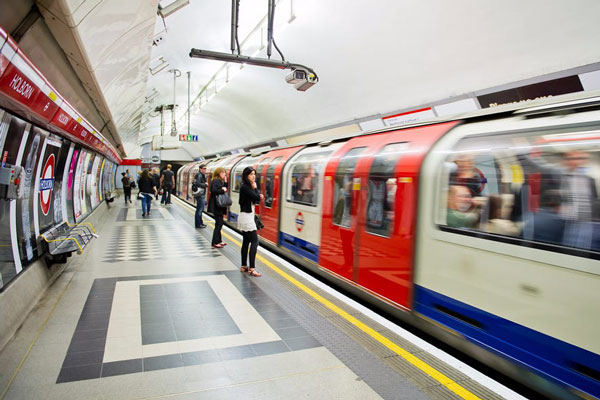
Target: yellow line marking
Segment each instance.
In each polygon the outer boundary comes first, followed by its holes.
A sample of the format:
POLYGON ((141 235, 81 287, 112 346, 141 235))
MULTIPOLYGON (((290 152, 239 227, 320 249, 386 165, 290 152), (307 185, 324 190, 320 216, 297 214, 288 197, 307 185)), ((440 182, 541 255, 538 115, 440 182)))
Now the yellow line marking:
MULTIPOLYGON (((389 349, 403 358, 411 364, 431 377, 462 398, 469 400, 480 400, 480 398, 428 364, 404 349, 389 339, 329 301, 288 274, 259 254, 256 255, 258 259, 274 271, 331 310, 382 344, 389 349)), ((238 246, 242 244, 224 231, 222 235, 226 237, 238 246)), ((213 229, 215 224, 209 223, 213 229)))
POLYGON ((12 376, 4 390, 0 396, 0 400, 4 399, 4 398, 21 368, 38 339, 56 308, 58 304, 61 300, 67 289, 75 276, 74 273, 71 278, 65 287, 60 294, 56 302, 53 306, 50 311, 29 347, 21 360, 12 376))

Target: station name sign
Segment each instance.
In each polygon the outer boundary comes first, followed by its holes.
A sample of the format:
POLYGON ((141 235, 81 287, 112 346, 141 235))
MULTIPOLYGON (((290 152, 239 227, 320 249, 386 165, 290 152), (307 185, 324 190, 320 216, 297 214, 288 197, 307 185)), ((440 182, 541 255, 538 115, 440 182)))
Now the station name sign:
POLYGON ((180 141, 189 142, 198 142, 199 135, 185 135, 183 134, 178 136, 180 141))

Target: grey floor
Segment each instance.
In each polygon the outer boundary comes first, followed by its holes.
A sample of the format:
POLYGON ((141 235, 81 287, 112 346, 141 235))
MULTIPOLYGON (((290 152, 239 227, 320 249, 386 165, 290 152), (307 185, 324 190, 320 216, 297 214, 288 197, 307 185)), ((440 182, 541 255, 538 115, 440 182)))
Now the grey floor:
MULTIPOLYGON (((0 399, 134 399, 157 398, 196 399, 369 399, 388 398, 393 399, 460 398, 436 382, 419 374, 373 345, 354 338, 358 333, 329 316, 308 298, 294 290, 266 267, 259 265, 264 277, 253 278, 238 271, 239 248, 232 241, 223 251, 210 248, 210 228, 198 230, 193 229, 193 212, 176 203, 168 207, 154 206, 151 218, 143 218, 135 202, 129 206, 114 205, 106 212, 99 230, 100 237, 86 248, 83 255, 74 257, 65 271, 43 297, 15 337, 0 353, 0 389, 8 388, 0 399)), ((486 398, 497 398, 490 392, 478 388, 486 398)))

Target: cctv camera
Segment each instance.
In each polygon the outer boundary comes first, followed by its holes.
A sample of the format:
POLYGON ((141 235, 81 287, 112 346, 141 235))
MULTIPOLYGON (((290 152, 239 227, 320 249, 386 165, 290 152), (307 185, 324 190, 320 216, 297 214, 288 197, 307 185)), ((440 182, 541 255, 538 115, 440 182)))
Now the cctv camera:
POLYGON ((300 81, 294 85, 295 89, 299 91, 305 91, 314 85, 318 82, 318 79, 314 73, 307 73, 305 79, 300 81))
POLYGON ((300 69, 293 69, 292 72, 285 77, 287 83, 292 84, 296 84, 306 80, 307 74, 308 73, 304 70, 300 69))

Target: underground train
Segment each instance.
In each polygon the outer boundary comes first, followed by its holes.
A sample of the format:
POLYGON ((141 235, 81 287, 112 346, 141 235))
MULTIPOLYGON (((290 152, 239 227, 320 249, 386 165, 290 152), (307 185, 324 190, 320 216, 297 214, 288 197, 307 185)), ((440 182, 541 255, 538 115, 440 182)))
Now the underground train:
POLYGON ((207 164, 209 178, 216 167, 225 167, 232 202, 226 222, 235 227, 242 170, 247 166, 256 167, 259 186, 264 198, 256 208, 265 226, 259 233, 261 243, 376 306, 424 330, 477 359, 553 398, 590 398, 600 396, 600 204, 597 195, 600 183, 600 95, 583 98, 497 112, 480 112, 477 116, 384 130, 328 142, 272 149, 258 154, 238 154, 187 164, 177 171, 177 193, 180 198, 194 205, 191 186, 200 164, 207 164))

